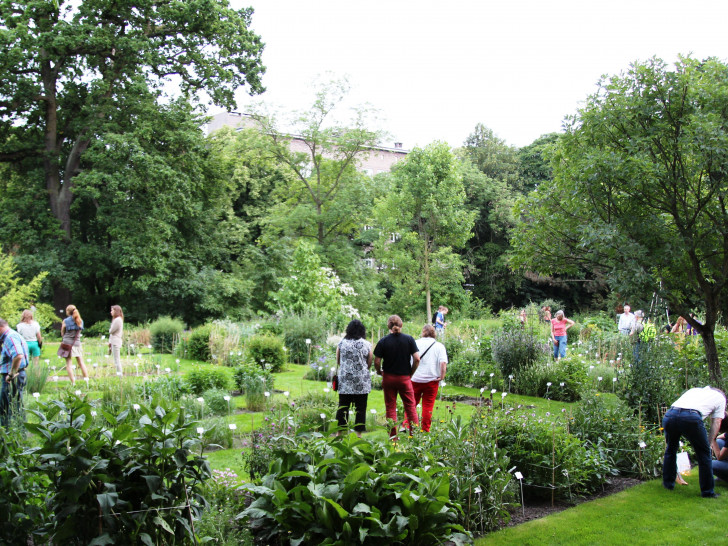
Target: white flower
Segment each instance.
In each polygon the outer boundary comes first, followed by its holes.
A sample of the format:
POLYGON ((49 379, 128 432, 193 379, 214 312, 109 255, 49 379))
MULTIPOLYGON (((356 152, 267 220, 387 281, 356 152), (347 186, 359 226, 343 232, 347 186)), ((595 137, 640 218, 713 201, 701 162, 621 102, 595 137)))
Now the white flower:
POLYGON ((230 423, 228 426, 230 430, 236 430, 237 428, 236 424, 234 423, 230 423))
POLYGON ((284 391, 283 394, 286 398, 287 397, 290 395, 289 391, 284 391))
POLYGON ((203 435, 204 431, 204 428, 202 427, 197 427, 196 430, 199 435, 203 435))
POLYGON ((139 411, 140 409, 140 405, 135 403, 136 404, 132 404, 134 405, 132 406, 135 411, 139 411))
POLYGON ((374 415, 375 414, 377 413, 376 409, 372 409, 371 408, 370 413, 374 415))
POLYGON ((594 369, 594 366, 592 365, 591 364, 589 368, 590 370, 594 369))
POLYGON ((490 373, 490 376, 491 378, 494 377, 494 373, 490 373))
POLYGON ((508 393, 506 392, 502 392, 501 394, 502 398, 505 398, 506 397, 508 393))
POLYGON ((495 394, 497 391, 497 389, 492 389, 491 392, 491 394, 495 394))
POLYGON ((204 399, 203 397, 199 397, 195 399, 197 400, 196 401, 201 404, 204 404, 204 399))
POLYGON ((309 345, 311 344, 311 340, 310 338, 306 338, 305 341, 306 344, 309 345))
POLYGON ((148 349, 152 349, 152 345, 150 344, 148 344, 147 347, 148 349))
POLYGON ((638 444, 641 449, 643 449, 647 447, 645 442, 644 441, 640 441, 639 444, 638 444))
POLYGON ((602 381, 603 377, 602 376, 598 376, 598 381, 602 381))
POLYGON ((80 396, 81 396, 82 392, 79 390, 75 390, 75 395, 80 396))
POLYGON ((167 367, 165 368, 165 372, 169 373, 171 372, 171 368, 167 367))
POLYGON ((228 395, 226 395, 223 397, 225 401, 230 401, 231 397, 228 395))
POLYGON ((475 369, 473 372, 474 377, 475 376, 477 376, 477 372, 478 373, 475 369))
POLYGON ((270 392, 266 391, 265 393, 264 391, 264 396, 266 397, 270 397, 270 392))
POLYGON ((40 395, 40 393, 38 392, 34 392, 32 395, 36 400, 39 399, 40 395))
POLYGON ((549 387, 553 384, 551 382, 547 382, 547 387, 549 387))
POLYGON ((320 416, 322 419, 326 419, 326 414, 322 413, 321 412, 320 416))

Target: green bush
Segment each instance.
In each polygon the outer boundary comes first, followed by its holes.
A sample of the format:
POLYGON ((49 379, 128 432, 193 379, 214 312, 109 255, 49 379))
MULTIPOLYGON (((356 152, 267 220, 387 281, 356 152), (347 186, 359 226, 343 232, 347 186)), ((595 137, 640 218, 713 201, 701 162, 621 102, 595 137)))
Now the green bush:
POLYGON ((227 390, 229 382, 229 375, 222 369, 208 365, 206 366, 198 366, 189 371, 185 377, 185 381, 189 388, 189 392, 193 393, 194 395, 199 396, 207 390, 214 389, 227 390))
POLYGON ((25 392, 31 394, 37 392, 42 393, 50 374, 51 369, 49 364, 40 359, 37 366, 32 364, 26 368, 26 381, 25 392))
POLYGON ((319 353, 315 359, 313 357, 308 371, 304 374, 304 379, 318 381, 330 382, 335 372, 336 366, 336 362, 335 355, 324 353, 319 353))
POLYGON ((257 335, 249 338, 245 348, 247 357, 261 367, 275 373, 281 371, 286 362, 286 353, 284 349, 283 343, 280 338, 264 335, 261 336, 257 335))
POLYGON ((223 470, 212 470, 212 478, 206 482, 203 493, 209 504, 208 508, 204 511, 199 522, 194 525, 202 543, 208 537, 213 544, 220 546, 253 546, 252 537, 246 527, 244 521, 236 520, 235 516, 245 508, 246 495, 238 489, 239 479, 236 473, 227 467, 223 470))
POLYGON ((521 370, 514 378, 513 385, 515 392, 529 396, 546 397, 550 399, 571 402, 579 399, 587 381, 586 367, 577 358, 568 357, 552 363, 540 362, 521 370))
POLYGON ((502 389, 503 381, 500 372, 492 361, 484 363, 481 355, 476 349, 468 349, 462 353, 458 359, 452 360, 448 363, 446 375, 446 382, 453 385, 466 386, 477 388, 485 387, 502 389))
POLYGON ((189 393, 189 385, 180 377, 176 375, 165 375, 135 385, 135 390, 138 396, 141 396, 146 402, 151 403, 153 402, 160 403, 164 400, 171 401, 178 401, 182 395, 189 393))
POLYGON ((207 419, 201 422, 204 431, 202 435, 202 441, 206 449, 207 448, 221 449, 219 448, 229 449, 233 447, 233 432, 229 427, 226 417, 214 417, 216 418, 207 419))
POLYGON ((259 365, 248 362, 241 364, 234 369, 233 378, 235 386, 241 393, 246 394, 251 391, 254 392, 273 391, 274 388, 275 378, 270 370, 263 370, 259 365))
POLYGON ((259 327, 256 332, 259 335, 281 336, 284 334, 283 329, 279 323, 270 321, 261 323, 259 327))
POLYGON ((149 328, 151 336, 151 341, 154 351, 160 353, 170 353, 174 350, 175 343, 178 337, 184 329, 184 323, 180 320, 166 316, 159 318, 150 324, 149 328))
POLYGON ((45 476, 48 481, 48 509, 57 516, 36 528, 42 540, 58 544, 155 544, 193 542, 193 534, 188 524, 190 515, 198 518, 206 502, 201 492, 203 483, 211 476, 207 460, 199 456, 195 422, 186 420, 184 414, 173 404, 164 404, 154 407, 129 408, 117 414, 99 411, 97 415, 94 406, 80 397, 71 396, 66 402, 39 403, 39 411, 30 410, 38 420, 25 424, 38 441, 37 462, 32 468, 34 473, 45 476))
POLYGON ((494 335, 491 342, 493 360, 499 367, 503 376, 517 375, 520 370, 528 367, 535 363, 539 358, 548 353, 548 345, 538 340, 537 336, 518 328, 511 330, 504 330, 494 335))
POLYGON ((213 415, 227 415, 230 410, 230 397, 227 391, 214 388, 216 389, 209 389, 204 392, 202 396, 205 402, 205 405, 213 415))
POLYGON ((206 324, 192 330, 187 338, 187 344, 186 348, 187 352, 187 358, 194 360, 199 360, 205 362, 211 362, 212 360, 210 345, 210 338, 212 330, 212 324, 206 324))
POLYGON ((268 544, 284 541, 294 544, 314 544, 329 543, 350 544, 374 541, 390 544, 438 544, 451 540, 461 543, 471 538, 457 522, 462 508, 450 499, 450 483, 447 470, 428 452, 401 452, 387 443, 374 443, 349 435, 341 439, 315 437, 308 441, 300 436, 296 438, 296 447, 274 450, 268 473, 257 486, 247 485, 246 489, 257 497, 243 513, 258 541, 268 544))
POLYGON ((282 318, 280 323, 284 333, 284 339, 285 345, 288 351, 288 357, 291 362, 302 364, 307 364, 309 360, 310 351, 314 351, 315 346, 323 347, 326 339, 328 330, 328 324, 326 318, 322 315, 310 313, 299 315, 287 315, 282 318), (305 342, 310 339, 310 343, 305 342))
POLYGON ((84 329, 83 334, 86 338, 95 337, 108 336, 111 323, 109 320, 104 320, 95 323, 91 326, 84 329))

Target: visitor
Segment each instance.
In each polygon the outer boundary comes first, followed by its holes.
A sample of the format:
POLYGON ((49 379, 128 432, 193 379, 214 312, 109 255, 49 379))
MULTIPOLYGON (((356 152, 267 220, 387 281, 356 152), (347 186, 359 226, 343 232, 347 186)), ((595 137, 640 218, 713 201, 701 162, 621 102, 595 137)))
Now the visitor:
POLYGON ((345 336, 338 345, 336 351, 336 359, 338 370, 338 385, 339 403, 336 416, 339 428, 347 427, 348 421, 349 408, 353 404, 355 408, 355 432, 360 438, 365 429, 366 411, 368 396, 371 390, 371 377, 369 372, 373 357, 371 345, 366 339, 366 329, 360 320, 354 319, 347 326, 345 336))
POLYGON ((563 310, 558 310, 556 313, 555 318, 551 320, 551 340, 554 345, 554 357, 557 361, 565 357, 567 344, 567 333, 568 329, 575 324, 572 320, 566 318, 563 310))
POLYGON ((728 414, 725 415, 721 425, 720 430, 721 434, 715 439, 719 449, 719 453, 716 459, 712 461, 713 475, 723 481, 728 482, 728 441, 726 437, 726 432, 728 432, 728 414))
POLYGON ((548 324, 551 324, 552 317, 551 312, 551 307, 549 306, 544 306, 543 305, 542 310, 543 321, 548 324))
POLYGON ((623 314, 619 315, 618 330, 621 333, 625 335, 629 335, 632 329, 633 325, 635 321, 635 315, 631 311, 631 307, 625 303, 623 310, 623 314))
POLYGON ((633 360, 635 363, 639 361, 639 354, 640 350, 641 336, 644 330, 644 323, 643 325, 644 313, 641 309, 634 313, 635 318, 629 335, 633 345, 633 360))
POLYGON ((117 375, 122 375, 123 372, 120 358, 123 341, 123 325, 124 317, 122 309, 119 305, 112 305, 110 311, 112 319, 109 332, 109 353, 112 354, 117 375))
POLYGON ((32 360, 34 367, 38 365, 42 344, 42 338, 40 326, 38 322, 34 320, 34 314, 32 310, 27 309, 22 312, 21 318, 21 322, 17 324, 16 330, 24 339, 28 347, 29 356, 32 360))
POLYGON ((396 403, 398 393, 402 401, 410 435, 413 430, 413 426, 419 424, 411 379, 412 374, 416 372, 420 360, 418 347, 413 337, 402 333, 403 322, 398 315, 393 315, 388 318, 387 326, 390 333, 379 340, 373 352, 376 373, 382 376, 382 385, 387 419, 393 421, 394 425, 390 432, 390 439, 397 441, 397 410, 396 403))
MULTIPOLYGON (((692 335, 700 335, 696 327, 693 327, 686 319, 685 324, 685 334, 689 336, 692 335)), ((703 326, 698 320, 696 316, 692 313, 688 314, 692 320, 700 326, 703 326)))
MULTIPOLYGON (((420 362, 411 379, 416 407, 421 401, 422 407, 421 429, 429 433, 431 426, 431 421, 434 404, 437 396, 439 384, 445 377, 448 360, 445 346, 436 340, 436 333, 434 327, 428 324, 423 327, 420 338, 416 342, 420 355, 420 362)), ((405 427, 409 423, 405 422, 405 427)))
POLYGON ((88 372, 83 359, 83 353, 80 339, 82 330, 84 329, 84 324, 78 309, 73 305, 69 305, 66 309, 67 318, 62 321, 61 329, 62 343, 72 346, 70 354, 65 357, 67 374, 73 386, 75 383, 75 378, 71 364, 72 358, 76 359, 83 375, 84 379, 88 378, 88 372))
POLYGON ((666 447, 663 463, 663 485, 666 489, 673 490, 677 475, 677 453, 681 437, 684 436, 690 443, 694 451, 699 470, 699 480, 702 497, 715 497, 720 496, 714 492, 714 483, 711 450, 718 459, 720 451, 716 440, 721 423, 725 415, 726 405, 725 393, 718 389, 707 386, 703 388, 692 388, 685 392, 678 400, 674 402, 663 418, 663 428, 665 433, 666 447), (710 431, 708 435, 703 421, 707 417, 711 418, 710 431))
POLYGON ((680 315, 670 331, 670 333, 674 333, 683 334, 685 333, 685 327, 687 323, 686 319, 680 315))
POLYGON ((520 311, 519 315, 520 325, 522 329, 526 327, 525 326, 527 321, 527 313, 525 308, 520 311))
POLYGON ((29 360, 28 346, 22 336, 17 332, 10 328, 6 320, 0 318, 0 376, 2 380, 2 386, 0 390, 0 422, 5 428, 10 425, 14 412, 20 414, 22 406, 22 395, 26 382, 26 370, 29 360))
POLYGON ((436 314, 434 324, 436 331, 436 335, 442 335, 447 324, 445 321, 445 316, 450 311, 446 306, 440 305, 436 314))

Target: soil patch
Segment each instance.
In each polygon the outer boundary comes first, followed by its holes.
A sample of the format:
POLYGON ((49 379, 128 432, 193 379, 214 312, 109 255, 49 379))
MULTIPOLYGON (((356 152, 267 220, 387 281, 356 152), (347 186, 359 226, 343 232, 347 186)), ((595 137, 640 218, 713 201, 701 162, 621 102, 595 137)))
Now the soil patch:
POLYGON ((579 498, 573 503, 568 503, 556 501, 552 507, 551 500, 533 500, 527 501, 524 510, 520 507, 511 513, 511 520, 507 526, 510 527, 535 519, 541 518, 564 510, 582 503, 608 496, 642 483, 639 479, 617 476, 609 479, 604 485, 602 490, 592 495, 579 498))

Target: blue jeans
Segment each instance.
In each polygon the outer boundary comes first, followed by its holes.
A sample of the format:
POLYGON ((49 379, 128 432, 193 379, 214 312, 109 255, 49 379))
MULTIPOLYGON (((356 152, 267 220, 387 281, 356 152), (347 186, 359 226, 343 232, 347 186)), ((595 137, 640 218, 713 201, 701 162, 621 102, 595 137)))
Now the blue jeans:
POLYGON ((554 336, 554 339, 559 343, 554 345, 554 358, 564 358, 566 354, 567 340, 567 336, 566 335, 562 336, 554 336))
MULTIPOLYGON (((728 460, 715 460, 712 462, 713 472, 714 476, 719 478, 724 481, 728 481, 728 460)), ((721 450, 726 446, 726 441, 722 439, 717 440, 718 445, 721 450)))
POLYGON ((680 439, 683 435, 693 447, 699 470, 699 482, 702 496, 712 495, 714 491, 714 483, 711 450, 702 416, 697 410, 691 410, 675 408, 670 408, 663 418, 663 426, 665 434, 666 446, 663 464, 663 486, 668 489, 673 489, 675 484, 677 469, 676 459, 680 439))
POLYGON ((26 375, 25 368, 19 372, 18 376, 9 383, 6 380, 8 374, 2 374, 0 377, 2 381, 2 386, 0 390, 0 422, 4 427, 8 427, 15 411, 22 416, 22 395, 26 382, 26 375))

